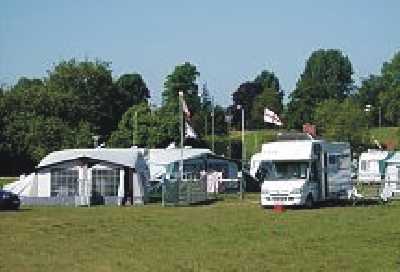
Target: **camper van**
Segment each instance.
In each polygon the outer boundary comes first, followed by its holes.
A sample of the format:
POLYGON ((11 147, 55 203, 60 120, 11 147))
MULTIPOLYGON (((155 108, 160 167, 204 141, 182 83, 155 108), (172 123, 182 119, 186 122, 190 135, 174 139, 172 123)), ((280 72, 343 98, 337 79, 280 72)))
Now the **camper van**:
POLYGON ((362 183, 380 183, 384 181, 385 171, 385 160, 389 158, 392 154, 388 151, 378 150, 369 149, 367 152, 363 152, 359 157, 358 176, 358 181, 362 183))
POLYGON ((263 144, 261 152, 252 156, 250 174, 262 184, 261 189, 261 206, 266 207, 277 205, 292 206, 305 206, 309 208, 313 207, 316 203, 325 201, 350 199, 352 193, 351 172, 351 158, 350 147, 348 143, 331 143, 318 139, 313 139, 309 134, 298 134, 294 135, 288 134, 280 134, 277 141, 263 144))

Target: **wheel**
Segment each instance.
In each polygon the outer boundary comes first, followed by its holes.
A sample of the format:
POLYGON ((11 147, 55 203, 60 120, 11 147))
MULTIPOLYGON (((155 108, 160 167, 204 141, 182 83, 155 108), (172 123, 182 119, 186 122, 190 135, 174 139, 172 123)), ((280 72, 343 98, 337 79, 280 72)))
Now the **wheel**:
POLYGON ((306 202, 305 200, 305 204, 304 206, 308 209, 312 209, 314 207, 314 203, 313 198, 311 194, 310 193, 307 197, 306 202))

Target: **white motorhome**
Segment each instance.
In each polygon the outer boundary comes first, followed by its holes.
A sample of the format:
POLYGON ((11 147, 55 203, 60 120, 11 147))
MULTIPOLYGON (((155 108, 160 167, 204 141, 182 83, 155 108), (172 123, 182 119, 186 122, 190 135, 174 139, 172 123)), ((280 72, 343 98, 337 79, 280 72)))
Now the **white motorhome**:
POLYGON ((262 183, 261 190, 261 205, 265 207, 271 206, 279 204, 288 206, 301 205, 312 207, 315 203, 330 200, 348 199, 352 194, 351 171, 351 160, 350 147, 348 143, 330 143, 323 140, 314 139, 307 134, 286 134, 279 137, 277 141, 263 144, 261 152, 252 156, 250 174, 262 183))
POLYGON ((369 149, 367 152, 363 152, 359 158, 358 173, 358 181, 362 183, 380 183, 384 180, 385 168, 385 161, 392 154, 388 151, 378 150, 369 149))

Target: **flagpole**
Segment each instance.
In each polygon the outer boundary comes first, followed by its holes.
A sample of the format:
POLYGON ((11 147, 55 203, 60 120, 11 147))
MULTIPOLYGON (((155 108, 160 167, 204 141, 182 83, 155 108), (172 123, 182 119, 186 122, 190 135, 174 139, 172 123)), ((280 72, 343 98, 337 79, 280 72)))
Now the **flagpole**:
POLYGON ((211 114, 212 120, 212 150, 214 154, 215 152, 215 126, 214 128, 215 124, 215 116, 214 118, 215 113, 214 108, 214 98, 212 95, 212 110, 211 114))
MULTIPOLYGON (((179 168, 180 172, 180 179, 182 182, 183 178, 183 152, 184 134, 184 124, 183 105, 183 92, 181 91, 179 91, 179 101, 180 119, 180 148, 181 146, 180 155, 180 164, 179 168)), ((179 191, 178 189, 178 193, 179 195, 179 191)))
POLYGON ((242 130, 242 174, 240 188, 240 199, 244 200, 243 199, 243 187, 244 183, 243 181, 244 177, 243 172, 244 174, 244 165, 246 157, 245 142, 244 138, 245 124, 244 109, 242 105, 241 108, 241 112, 242 130))

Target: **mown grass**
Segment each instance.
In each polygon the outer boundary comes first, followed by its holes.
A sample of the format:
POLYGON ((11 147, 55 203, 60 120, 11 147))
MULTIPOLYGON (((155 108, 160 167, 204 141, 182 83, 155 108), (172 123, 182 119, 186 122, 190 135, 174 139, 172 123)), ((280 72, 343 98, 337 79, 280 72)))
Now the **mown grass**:
MULTIPOLYGON (((274 141, 279 130, 267 129, 263 129, 265 130, 246 131, 245 136, 246 158, 249 159, 254 154, 261 151, 261 144, 269 142, 274 141)), ((231 136, 232 138, 237 140, 241 140, 241 132, 239 131, 232 131, 231 136)))
MULTIPOLYGON (((246 158, 247 160, 251 158, 252 155, 261 150, 261 144, 269 142, 275 140, 278 132, 286 130, 272 129, 260 129, 262 130, 245 131, 245 136, 246 158)), ((397 148, 397 150, 400 145, 400 134, 399 127, 384 127, 380 128, 376 127, 370 129, 370 134, 372 135, 382 144, 389 142, 393 142, 397 148)), ((216 146, 216 152, 220 154, 224 153, 226 156, 226 149, 228 145, 229 140, 228 136, 224 135, 225 136, 215 136, 216 146)), ((241 131, 231 131, 230 136, 232 141, 241 142, 241 131)), ((209 146, 211 146, 211 136, 208 136, 206 140, 207 140, 209 146)), ((371 140, 371 145, 375 145, 374 144, 371 140)))
POLYGON ((15 177, 0 177, 0 188, 4 188, 2 187, 7 184, 15 181, 16 180, 18 179, 15 177))
POLYGON ((378 127, 370 129, 370 134, 376 138, 380 143, 380 144, 384 144, 388 142, 393 142, 397 148, 396 149, 400 148, 399 147, 400 141, 400 134, 399 127, 385 127, 379 128, 378 127))
POLYGON ((0 212, 0 225, 1 271, 276 271, 400 271, 400 202, 384 206, 346 207, 323 208, 314 210, 290 210, 279 215, 270 210, 262 210, 258 204, 258 194, 242 201, 232 197, 210 205, 173 208, 163 208, 157 205, 131 208, 107 207, 74 208, 58 207, 31 207, 18 212, 0 212))

